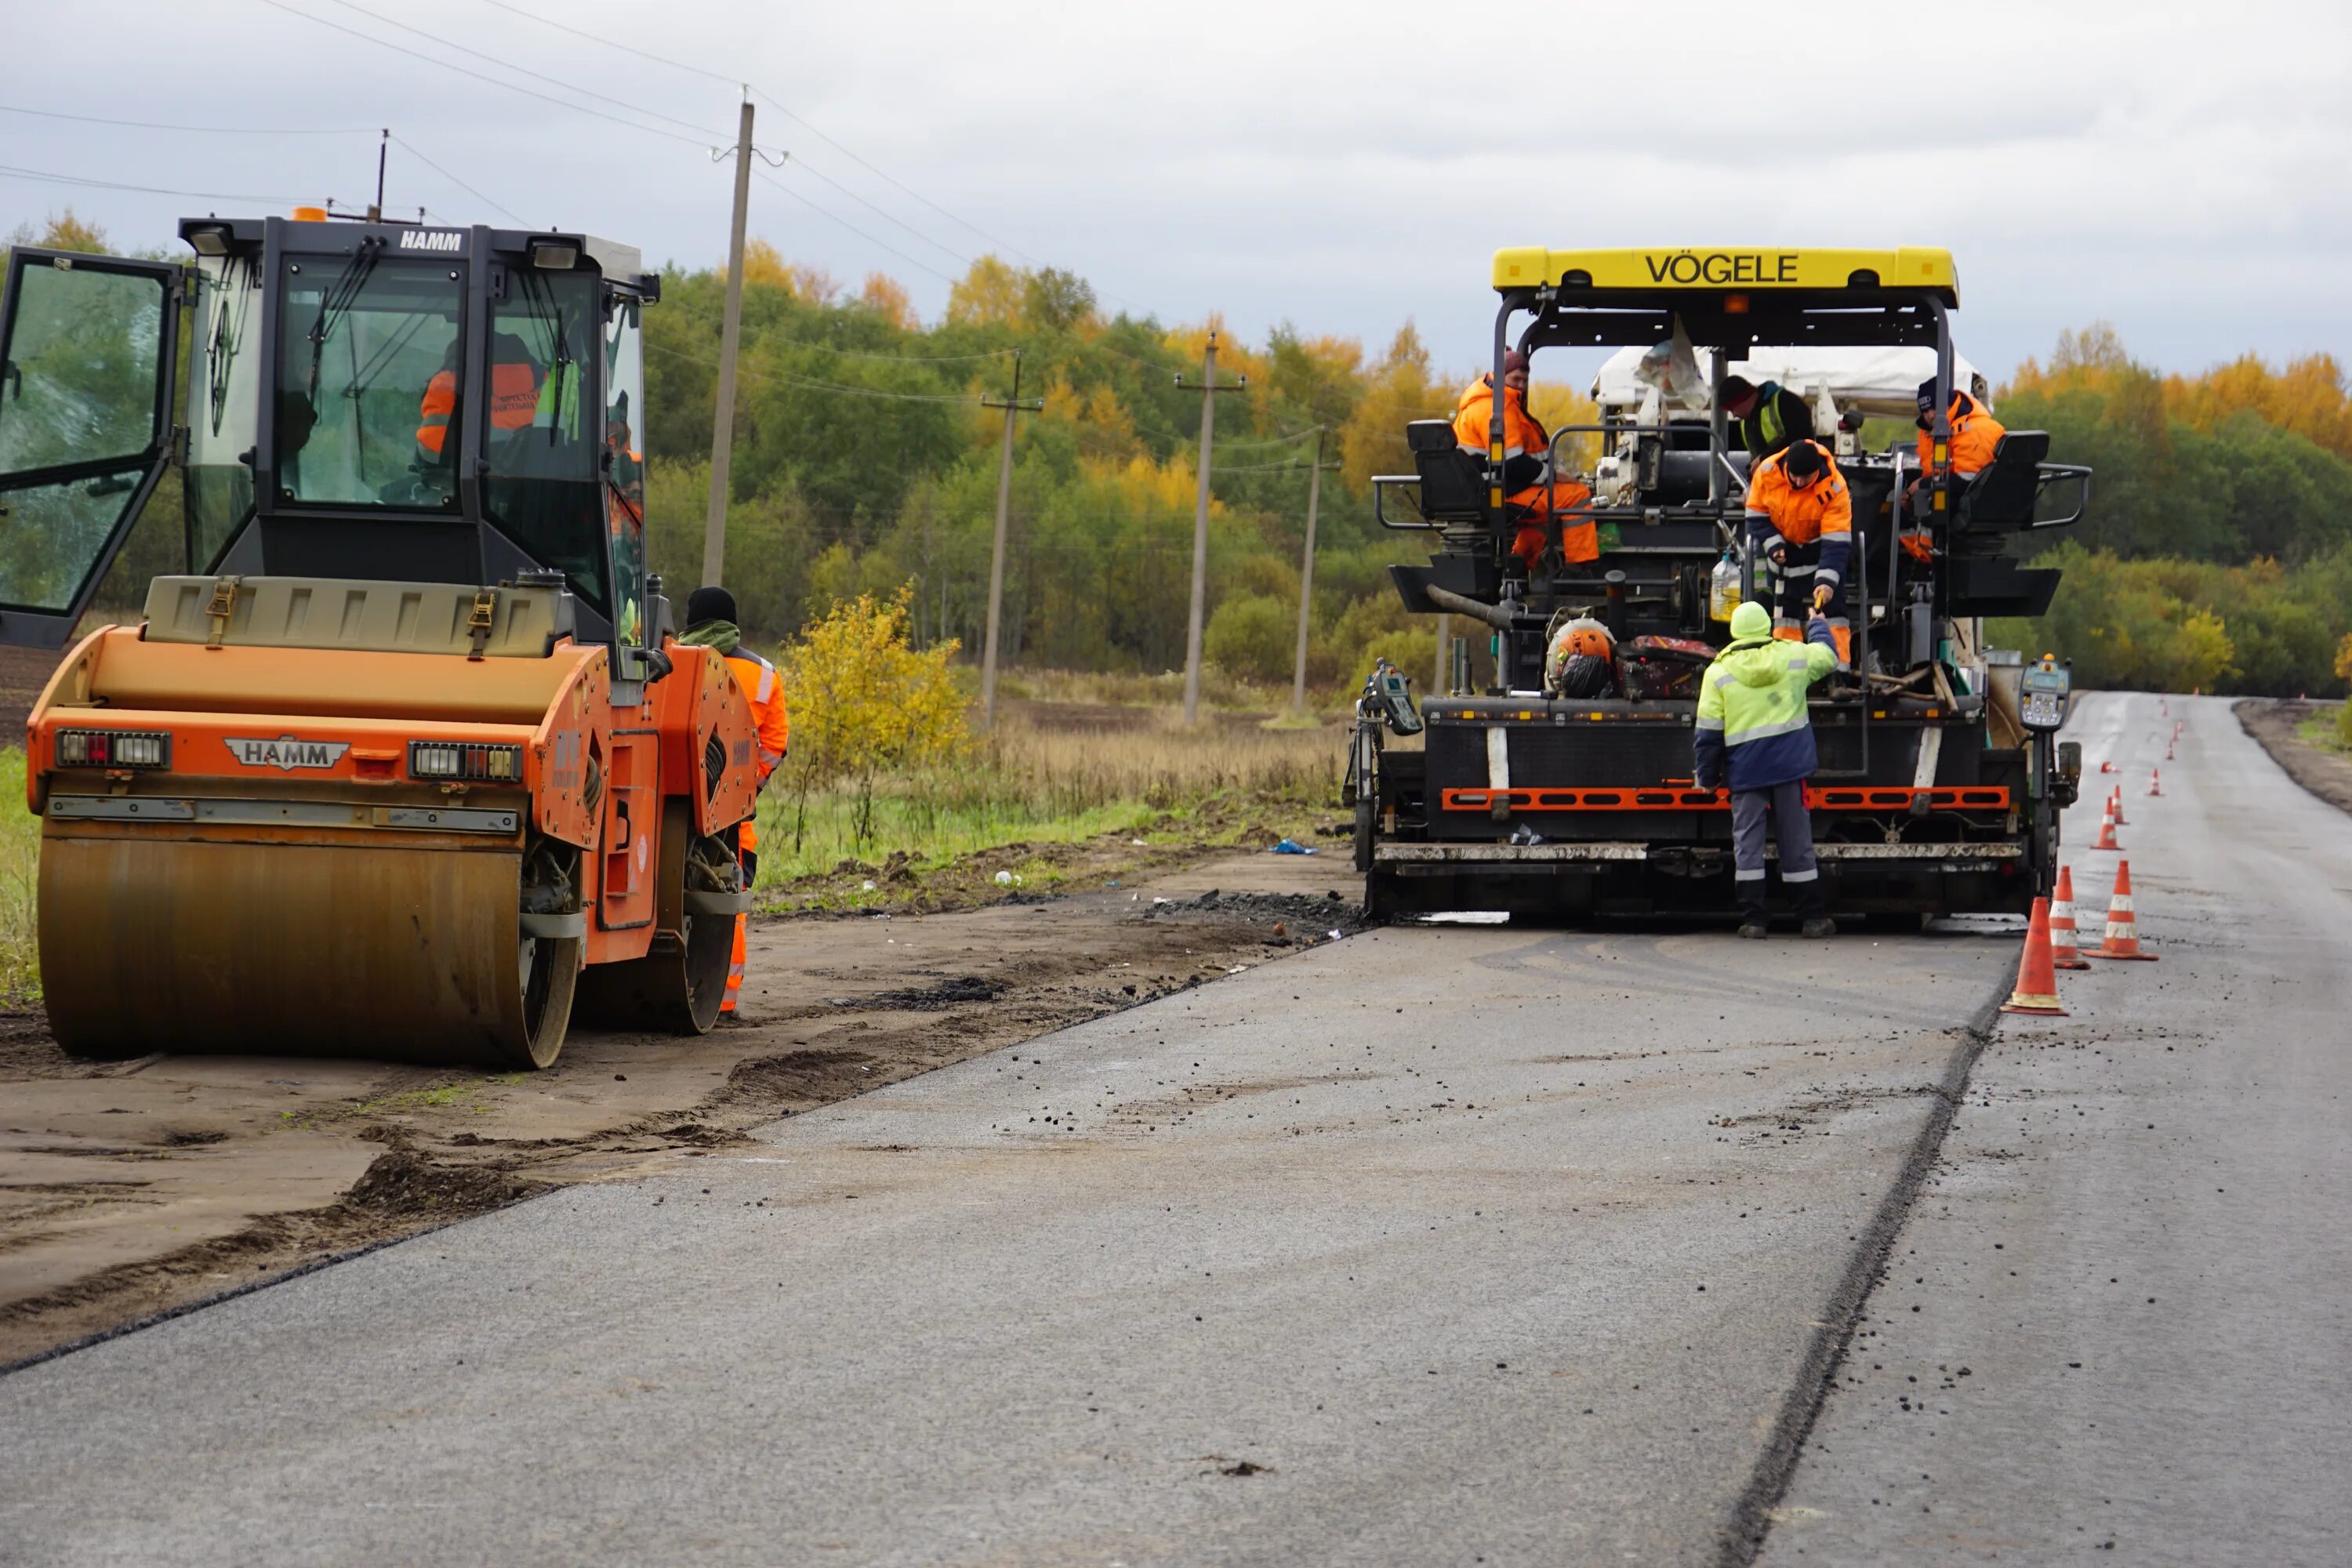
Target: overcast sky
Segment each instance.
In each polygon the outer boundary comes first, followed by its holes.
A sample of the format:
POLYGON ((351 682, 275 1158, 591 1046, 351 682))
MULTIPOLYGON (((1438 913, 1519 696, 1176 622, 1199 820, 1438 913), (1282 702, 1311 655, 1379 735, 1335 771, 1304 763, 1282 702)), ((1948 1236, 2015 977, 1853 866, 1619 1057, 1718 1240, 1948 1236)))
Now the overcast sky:
POLYGON ((1254 341, 1276 321, 1361 339, 1374 353, 1412 317, 1447 368, 1479 359, 1492 320, 1486 260, 1502 245, 1945 244, 1959 258, 1962 349, 1998 375, 2067 328, 2106 318, 2142 360, 2189 371, 2242 353, 2352 352, 2352 5, 2271 0, 1766 8, 1739 5, 1461 6, 1195 0, 1188 5, 760 4, 722 0, 80 0, 9 6, 7 107, 271 134, 141 130, 0 112, 0 231, 71 205, 126 248, 168 243, 183 213, 276 211, 291 199, 365 203, 376 172, 372 132, 394 131, 387 203, 446 219, 584 227, 694 268, 724 256, 730 172, 707 147, 731 138, 740 79, 759 89, 757 142, 790 160, 752 185, 751 232, 848 281, 888 270, 933 318, 968 258, 992 249, 1081 272, 1109 305, 1181 322, 1216 312, 1254 341), (541 16, 727 78, 676 69, 555 30, 541 16), (157 195, 38 182, 26 171, 205 194, 157 195), (572 111, 538 92, 678 138, 572 111))

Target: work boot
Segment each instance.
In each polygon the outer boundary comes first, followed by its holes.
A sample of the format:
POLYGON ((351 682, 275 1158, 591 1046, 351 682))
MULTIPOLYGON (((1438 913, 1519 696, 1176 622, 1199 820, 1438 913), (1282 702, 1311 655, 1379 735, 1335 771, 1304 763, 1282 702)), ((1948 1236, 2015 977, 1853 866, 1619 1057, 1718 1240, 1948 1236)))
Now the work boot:
POLYGON ((1834 921, 1825 916, 1817 915, 1803 921, 1801 930, 1801 936, 1811 939, 1822 939, 1835 936, 1837 930, 1834 921))
POLYGON ((1769 936, 1769 928, 1761 919, 1744 920, 1738 929, 1738 934, 1741 939, 1764 940, 1769 936))

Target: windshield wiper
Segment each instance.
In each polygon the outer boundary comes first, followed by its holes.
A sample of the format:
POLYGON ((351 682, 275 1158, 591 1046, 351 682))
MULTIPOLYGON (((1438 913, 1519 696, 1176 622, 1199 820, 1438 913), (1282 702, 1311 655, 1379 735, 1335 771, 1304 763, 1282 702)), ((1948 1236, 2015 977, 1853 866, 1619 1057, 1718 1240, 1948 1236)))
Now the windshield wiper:
POLYGON ((319 310, 308 334, 311 353, 308 395, 315 409, 320 385, 324 344, 344 315, 348 314, 380 258, 383 241, 381 237, 363 236, 341 272, 322 294, 319 310))

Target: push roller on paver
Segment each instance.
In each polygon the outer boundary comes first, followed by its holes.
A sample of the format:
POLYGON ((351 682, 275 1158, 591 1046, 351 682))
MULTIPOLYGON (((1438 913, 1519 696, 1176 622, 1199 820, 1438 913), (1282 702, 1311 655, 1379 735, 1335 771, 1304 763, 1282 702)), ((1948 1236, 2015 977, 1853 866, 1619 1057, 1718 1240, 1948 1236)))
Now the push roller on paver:
POLYGON ((197 266, 17 248, 9 256, 0 343, 11 386, 0 405, 0 641, 56 647, 68 637, 167 464, 182 466, 189 574, 155 579, 139 625, 101 626, 65 657, 30 718, 28 804, 45 819, 37 911, 45 998, 58 1041, 79 1054, 249 1050, 544 1066, 556 1058, 573 1010, 689 1033, 709 1028, 721 1003, 735 914, 746 906, 734 837, 756 800, 751 710, 719 655, 676 642, 660 582, 644 569, 641 312, 660 292, 635 250, 574 234, 296 219, 184 221, 197 266), (174 351, 189 315, 184 390, 174 351))

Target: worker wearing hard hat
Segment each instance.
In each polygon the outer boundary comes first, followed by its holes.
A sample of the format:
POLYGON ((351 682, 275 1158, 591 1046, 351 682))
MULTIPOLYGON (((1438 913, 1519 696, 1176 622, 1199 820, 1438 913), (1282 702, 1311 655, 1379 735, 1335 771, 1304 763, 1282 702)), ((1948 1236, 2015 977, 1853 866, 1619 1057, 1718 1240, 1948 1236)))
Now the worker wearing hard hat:
MULTIPOLYGON (((1550 436, 1528 408, 1528 360, 1522 351, 1510 350, 1505 359, 1503 484, 1508 510, 1517 522, 1512 551, 1521 561, 1533 567, 1549 542, 1548 519, 1560 517, 1560 554, 1564 563, 1591 562, 1598 557, 1597 530, 1588 516, 1579 521, 1569 515, 1591 499, 1591 488, 1571 478, 1554 476, 1550 468, 1550 436)), ((1488 458, 1494 415, 1492 374, 1483 374, 1460 393, 1453 426, 1460 448, 1485 461, 1488 458)))
POLYGON ((1729 789, 1734 828, 1735 887, 1741 915, 1740 937, 1761 940, 1769 931, 1766 846, 1767 816, 1777 829, 1781 879, 1810 938, 1834 935, 1819 878, 1803 784, 1819 762, 1808 716, 1809 691, 1836 664, 1828 622, 1817 615, 1811 619, 1801 646, 1775 637, 1769 611, 1751 599, 1733 612, 1731 641, 1703 674, 1694 733, 1694 780, 1701 790, 1729 789))
POLYGON ((1804 399, 1776 382, 1769 380, 1759 385, 1733 375, 1723 383, 1722 404, 1725 413, 1738 423, 1740 433, 1753 464, 1784 450, 1794 441, 1811 439, 1815 432, 1811 411, 1804 399))
POLYGON ((1817 442, 1807 438, 1759 463, 1751 475, 1746 500, 1746 521, 1751 551, 1768 562, 1779 584, 1773 636, 1790 641, 1803 637, 1802 622, 1809 614, 1825 616, 1840 668, 1851 666, 1851 627, 1844 612, 1844 576, 1852 546, 1852 501, 1848 487, 1827 451, 1817 442))
MULTIPOLYGON (((1981 471, 1990 465, 2005 429, 1971 393, 1954 387, 1948 411, 1948 438, 1947 469, 1953 503, 1981 471)), ((1920 384, 1916 392, 1916 450, 1920 472, 1905 487, 1905 513, 1914 512, 1913 499, 1936 471, 1933 418, 1936 384, 1932 378, 1920 384)), ((1929 560, 1933 551, 1927 531, 1915 525, 1906 527, 1898 538, 1903 549, 1916 560, 1929 560)))
MULTIPOLYGON (((751 705, 757 730, 756 780, 762 786, 786 754, 789 727, 782 679, 772 663, 742 645, 733 596, 723 588, 703 585, 690 594, 687 605, 688 629, 677 637, 681 644, 712 648, 720 653, 751 705)), ((747 916, 738 914, 722 1012, 735 1012, 745 972, 747 916)), ((744 888, 751 888, 756 872, 757 819, 749 819, 739 828, 739 848, 744 888)))

